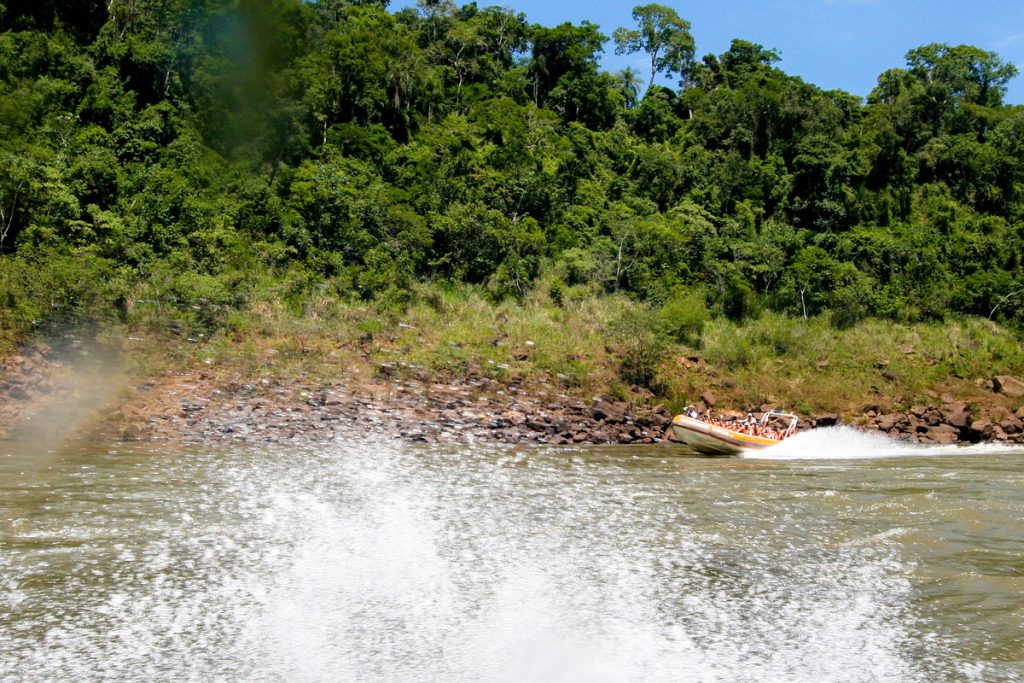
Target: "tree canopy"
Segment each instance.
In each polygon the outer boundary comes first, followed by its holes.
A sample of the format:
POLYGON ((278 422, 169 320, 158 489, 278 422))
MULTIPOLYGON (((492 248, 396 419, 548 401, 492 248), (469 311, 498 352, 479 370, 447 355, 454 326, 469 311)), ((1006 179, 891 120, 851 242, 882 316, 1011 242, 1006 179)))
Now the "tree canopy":
POLYGON ((591 22, 544 27, 509 9, 431 0, 391 13, 386 1, 120 0, 88 3, 9 2, 0 17, 0 324, 25 330, 103 306, 129 310, 139 284, 158 280, 181 301, 202 298, 228 306, 243 300, 255 273, 274 273, 298 287, 327 286, 348 297, 398 296, 418 279, 476 282, 497 298, 524 295, 539 278, 660 302, 700 297, 713 313, 742 319, 770 309, 802 316, 831 313, 839 325, 871 316, 909 321, 972 313, 1024 328, 1024 107, 1003 104, 1007 85, 1018 70, 995 54, 971 46, 931 44, 909 50, 904 64, 884 72, 866 102, 845 92, 824 90, 778 68, 778 52, 737 38, 726 52, 697 59, 689 23, 669 8, 654 4, 634 7, 635 28, 614 30, 616 50, 649 56, 651 81, 642 96, 635 71, 607 74, 598 63, 607 37, 591 22), (678 89, 654 84, 658 73, 680 75, 678 89))
POLYGON ((635 7, 632 12, 632 17, 637 23, 637 29, 617 28, 613 34, 617 54, 643 52, 650 56, 650 79, 647 90, 653 85, 656 74, 660 72, 671 73, 678 73, 685 78, 693 60, 695 45, 693 38, 689 31, 690 23, 680 17, 676 11, 666 6, 655 4, 650 4, 635 7))

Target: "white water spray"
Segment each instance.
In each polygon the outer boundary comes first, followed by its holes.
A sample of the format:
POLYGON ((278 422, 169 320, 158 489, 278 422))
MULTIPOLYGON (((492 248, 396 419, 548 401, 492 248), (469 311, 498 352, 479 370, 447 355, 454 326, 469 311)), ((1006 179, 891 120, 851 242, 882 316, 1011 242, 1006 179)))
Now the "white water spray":
POLYGON ((861 430, 847 425, 809 430, 796 435, 779 444, 763 450, 746 452, 743 457, 754 459, 791 460, 842 460, 908 457, 961 456, 1013 452, 1024 453, 1024 447, 993 443, 984 443, 965 446, 959 445, 939 445, 919 444, 893 438, 879 432, 861 430))
MULTIPOLYGON (((988 642, 1017 639, 1018 623, 1012 617, 966 633, 960 603, 954 603, 940 637, 928 611, 936 594, 960 598, 956 582, 937 587, 914 572, 931 555, 915 555, 914 539, 922 533, 921 549, 982 532, 986 550, 978 563, 1017 557, 1020 475, 1001 458, 993 458, 1002 488, 993 490, 990 471, 967 472, 960 461, 925 475, 898 462, 875 467, 768 467, 734 461, 624 457, 616 450, 570 459, 560 450, 412 449, 388 442, 345 444, 308 451, 58 455, 46 470, 30 475, 0 459, 0 506, 12 511, 10 526, 0 528, 0 683, 28 680, 132 680, 592 682, 897 683, 966 679, 949 673, 974 665, 981 681, 1003 681, 995 654, 978 651, 988 642), (917 527, 915 520, 945 517, 952 504, 986 516, 977 526, 917 527), (922 588, 932 591, 929 606, 917 604, 922 588)), ((842 427, 808 433, 785 445, 796 453, 894 453, 892 440, 842 427)), ((981 584, 997 600, 1017 600, 1017 585, 981 584)), ((937 567, 955 550, 943 545, 937 567)))

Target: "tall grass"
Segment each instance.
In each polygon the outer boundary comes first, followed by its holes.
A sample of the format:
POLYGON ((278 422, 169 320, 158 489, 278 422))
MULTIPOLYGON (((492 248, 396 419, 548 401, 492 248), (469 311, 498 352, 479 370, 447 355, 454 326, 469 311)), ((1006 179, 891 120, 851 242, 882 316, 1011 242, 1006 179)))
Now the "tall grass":
POLYGON ((871 320, 840 330, 825 316, 806 320, 768 313, 742 323, 710 318, 699 292, 680 292, 656 310, 620 295, 599 294, 583 286, 551 288, 543 281, 522 299, 494 300, 483 287, 420 282, 400 301, 365 301, 330 283, 309 284, 301 277, 255 276, 241 285, 169 274, 146 281, 127 298, 126 311, 127 347, 151 369, 166 370, 185 363, 237 373, 316 376, 327 380, 347 376, 375 377, 385 368, 389 377, 465 378, 470 375, 526 385, 533 391, 637 397, 636 384, 654 390, 654 399, 676 409, 712 390, 721 406, 741 408, 769 403, 810 413, 826 411, 855 414, 872 405, 887 410, 940 400, 946 392, 967 401, 992 399, 984 380, 995 374, 1024 374, 1024 350, 1015 334, 977 317, 911 325, 871 320))
POLYGON ((1024 351, 1015 335, 985 320, 969 318, 940 323, 900 324, 869 319, 849 329, 837 330, 826 317, 804 320, 769 314, 740 326, 721 319, 708 324, 701 342, 708 362, 720 368, 736 386, 736 397, 755 404, 773 398, 807 410, 854 412, 866 405, 901 408, 914 403, 934 403, 946 390, 968 398, 978 396, 978 382, 998 373, 1020 374, 1024 369, 1024 351))
POLYGON ((686 334, 665 325, 666 313, 622 297, 578 290, 553 297, 542 285, 522 300, 493 301, 482 287, 418 284, 404 305, 367 302, 338 295, 329 288, 315 289, 296 304, 293 294, 265 290, 245 308, 229 314, 222 329, 183 350, 195 362, 234 368, 240 372, 315 373, 325 379, 350 374, 373 376, 383 367, 394 377, 464 378, 471 375, 527 385, 537 391, 571 392, 586 397, 605 392, 629 398, 638 384, 655 390, 656 398, 675 410, 712 389, 720 406, 743 408, 769 403, 805 412, 858 413, 873 405, 885 410, 938 401, 946 392, 968 401, 985 399, 990 393, 981 381, 995 374, 1024 374, 1024 351, 1015 335, 989 322, 973 318, 913 325, 871 320, 840 330, 825 316, 806 320, 768 313, 740 324, 723 319, 708 320, 698 300, 690 313, 683 298, 672 302, 671 320, 686 320, 686 334))

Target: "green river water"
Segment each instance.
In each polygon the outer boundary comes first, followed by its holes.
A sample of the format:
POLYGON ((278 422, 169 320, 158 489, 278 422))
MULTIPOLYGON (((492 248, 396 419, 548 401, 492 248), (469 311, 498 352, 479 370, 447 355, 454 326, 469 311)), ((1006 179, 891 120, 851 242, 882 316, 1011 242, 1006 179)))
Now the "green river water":
POLYGON ((112 444, 56 444, 30 440, 0 442, 0 681, 865 681, 1024 681, 1024 451, 985 446, 962 449, 910 447, 842 427, 800 435, 763 458, 711 459, 696 457, 677 446, 564 448, 418 447, 374 441, 299 448, 175 450, 112 444))

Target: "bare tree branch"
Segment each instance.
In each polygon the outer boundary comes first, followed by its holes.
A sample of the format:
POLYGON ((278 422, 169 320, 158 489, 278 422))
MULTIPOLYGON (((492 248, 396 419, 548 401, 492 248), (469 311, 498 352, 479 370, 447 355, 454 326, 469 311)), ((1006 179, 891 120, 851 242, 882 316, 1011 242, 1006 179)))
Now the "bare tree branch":
POLYGON ((1014 296, 1024 291, 1024 286, 1011 292, 1005 296, 1001 298, 991 310, 988 316, 988 320, 992 320, 994 314, 999 307, 1014 296))
POLYGON ((0 206, 0 251, 2 251, 2 247, 12 226, 16 209, 19 193, 25 182, 23 178, 15 189, 13 196, 9 215, 6 214, 2 206, 0 206))

